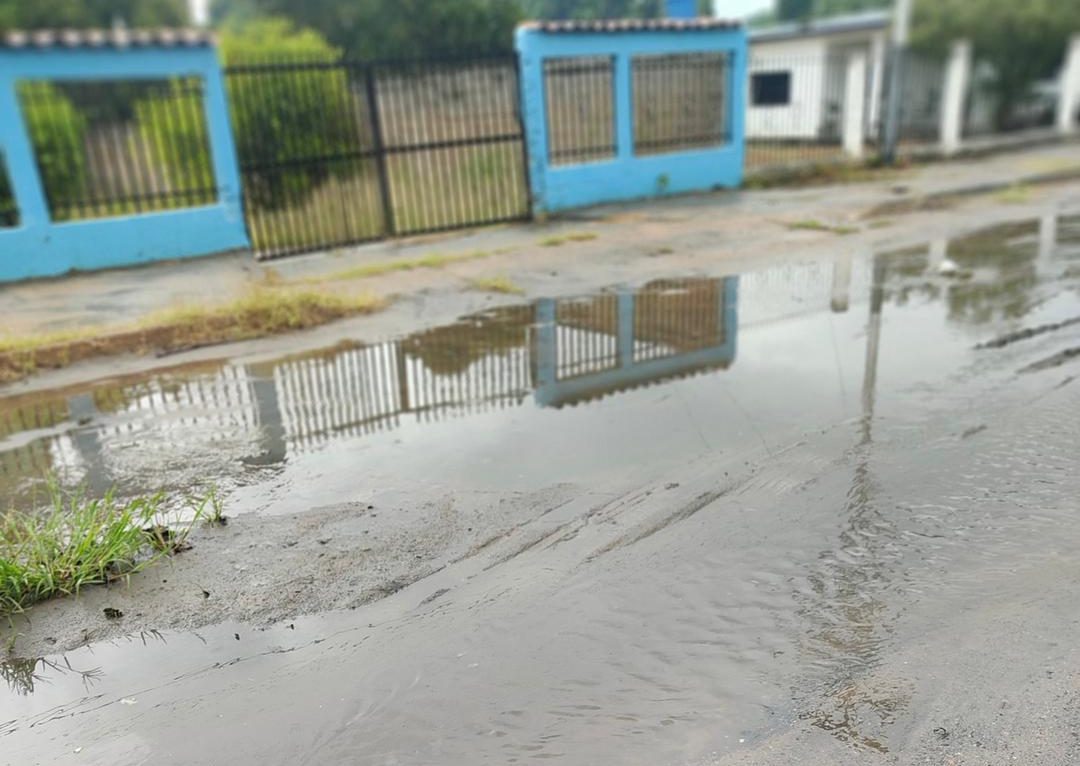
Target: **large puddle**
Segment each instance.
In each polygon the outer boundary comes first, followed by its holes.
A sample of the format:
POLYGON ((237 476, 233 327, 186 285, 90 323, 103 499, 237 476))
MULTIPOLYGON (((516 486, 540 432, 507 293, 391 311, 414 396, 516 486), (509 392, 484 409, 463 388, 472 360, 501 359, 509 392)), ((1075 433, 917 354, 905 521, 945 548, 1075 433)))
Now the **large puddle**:
MULTIPOLYGON (((237 625, 108 644, 58 657, 2 665, 12 693, 0 706, 0 735, 47 728, 59 709, 90 727, 130 710, 160 710, 146 722, 207 726, 210 749, 222 724, 197 704, 221 699, 255 706, 239 715, 251 729, 230 735, 252 763, 296 760, 382 764, 501 763, 547 758, 567 763, 683 763, 757 744, 798 720, 858 750, 889 751, 889 731, 907 716, 918 674, 897 672, 894 658, 926 622, 959 599, 977 598, 994 573, 1033 564, 1038 543, 1080 537, 1080 522, 1066 514, 1077 482, 1067 478, 1076 414, 1040 410, 1040 397, 1073 374, 1080 314, 1080 216, 1054 215, 900 251, 785 262, 735 276, 678 276, 586 295, 507 305, 380 344, 354 343, 270 362, 210 364, 0 401, 0 501, 12 507, 31 504, 47 472, 92 493, 188 489, 213 483, 224 489, 232 513, 286 514, 362 496, 387 505, 433 494, 524 492, 560 485, 617 498, 555 544, 456 575, 451 567, 420 614, 398 594, 359 613, 315 617, 253 635, 237 625), (312 729, 284 746, 276 728, 287 720, 274 704, 332 708, 305 716, 312 729), (628 502, 625 492, 653 482, 671 491, 671 513, 653 489, 628 502), (229 667, 242 634, 242 671, 229 667), (1038 328, 1028 339, 1007 343, 1009 333, 1038 328), (1030 402, 1030 418, 1016 418, 1018 402, 1030 402)), ((98 742, 102 753, 160 754, 153 731, 125 750, 98 742)), ((213 754, 195 742, 178 763, 213 754)))

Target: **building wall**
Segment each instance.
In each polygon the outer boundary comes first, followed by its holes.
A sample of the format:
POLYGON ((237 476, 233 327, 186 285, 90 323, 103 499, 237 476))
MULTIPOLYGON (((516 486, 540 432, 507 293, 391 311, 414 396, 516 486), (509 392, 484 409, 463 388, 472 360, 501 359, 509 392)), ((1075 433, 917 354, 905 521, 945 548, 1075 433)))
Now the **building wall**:
POLYGON ((808 38, 752 44, 749 67, 750 83, 747 90, 746 129, 747 140, 752 142, 755 138, 816 140, 823 113, 826 76, 826 42, 824 38, 808 38), (771 72, 790 72, 790 102, 786 105, 756 106, 753 102, 753 75, 771 72))
POLYGON ((761 139, 818 140, 824 138, 838 141, 843 108, 847 57, 855 53, 864 53, 867 64, 867 84, 864 120, 866 136, 873 137, 880 120, 880 106, 883 89, 887 47, 885 30, 757 42, 751 41, 750 77, 756 72, 791 71, 791 102, 785 106, 757 106, 753 104, 752 82, 748 90, 746 133, 748 140, 761 139), (836 131, 831 131, 830 126, 835 124, 836 131))

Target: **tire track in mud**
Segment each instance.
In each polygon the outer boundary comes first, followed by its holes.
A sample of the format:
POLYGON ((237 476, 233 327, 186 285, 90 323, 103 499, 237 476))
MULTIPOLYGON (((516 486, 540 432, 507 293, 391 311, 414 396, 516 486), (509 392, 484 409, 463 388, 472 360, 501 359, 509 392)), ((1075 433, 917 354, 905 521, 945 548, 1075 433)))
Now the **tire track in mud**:
POLYGON ((1073 325, 1080 324, 1080 317, 1075 317, 1058 322, 1049 323, 1008 333, 978 344, 974 346, 975 350, 997 349, 1041 335, 1063 329, 1073 325))

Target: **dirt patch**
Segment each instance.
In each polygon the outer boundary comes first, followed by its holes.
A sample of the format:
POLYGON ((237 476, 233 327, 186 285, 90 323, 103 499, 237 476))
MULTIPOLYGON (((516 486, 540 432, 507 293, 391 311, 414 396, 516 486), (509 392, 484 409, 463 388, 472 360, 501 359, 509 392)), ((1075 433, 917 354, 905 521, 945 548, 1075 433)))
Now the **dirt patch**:
POLYGON ((199 525, 188 538, 191 548, 178 557, 113 585, 86 588, 76 597, 60 598, 38 604, 0 630, 0 641, 14 656, 33 657, 71 650, 87 643, 147 631, 177 629, 192 630, 231 619, 258 626, 305 615, 340 609, 352 609, 391 594, 483 548, 485 543, 565 502, 576 491, 568 484, 528 493, 423 495, 380 508, 362 499, 282 516, 244 515, 230 519, 227 525, 199 525))

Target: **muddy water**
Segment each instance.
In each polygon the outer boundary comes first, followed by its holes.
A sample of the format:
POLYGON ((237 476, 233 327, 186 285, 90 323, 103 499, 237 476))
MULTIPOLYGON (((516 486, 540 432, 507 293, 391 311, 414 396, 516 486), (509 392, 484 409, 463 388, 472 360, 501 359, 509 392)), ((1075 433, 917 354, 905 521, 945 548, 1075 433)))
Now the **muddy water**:
MULTIPOLYGON (((1075 604, 1069 596, 1080 535, 1075 449, 1080 392, 1070 350, 1080 346, 1080 238, 1080 217, 1050 216, 903 251, 786 262, 740 276, 684 276, 577 297, 507 306, 385 343, 355 344, 271 363, 231 362, 1 404, 3 489, 14 504, 29 503, 43 469, 98 491, 114 484, 127 491, 215 482, 226 488, 232 511, 278 515, 363 495, 391 505, 434 494, 513 493, 563 485, 562 500, 428 578, 354 612, 326 614, 260 629, 232 624, 142 636, 3 667, 12 692, 0 705, 0 745, 10 762, 175 763, 266 763, 475 764, 550 760, 571 764, 857 762, 871 754, 940 763, 958 753, 1023 752, 1024 713, 1002 732, 998 703, 1005 684, 1047 701, 1075 680, 1075 604)), ((1045 732, 1075 726, 1066 703, 1030 712, 1045 732)), ((1065 737, 1038 750, 1070 761, 1065 737)))

